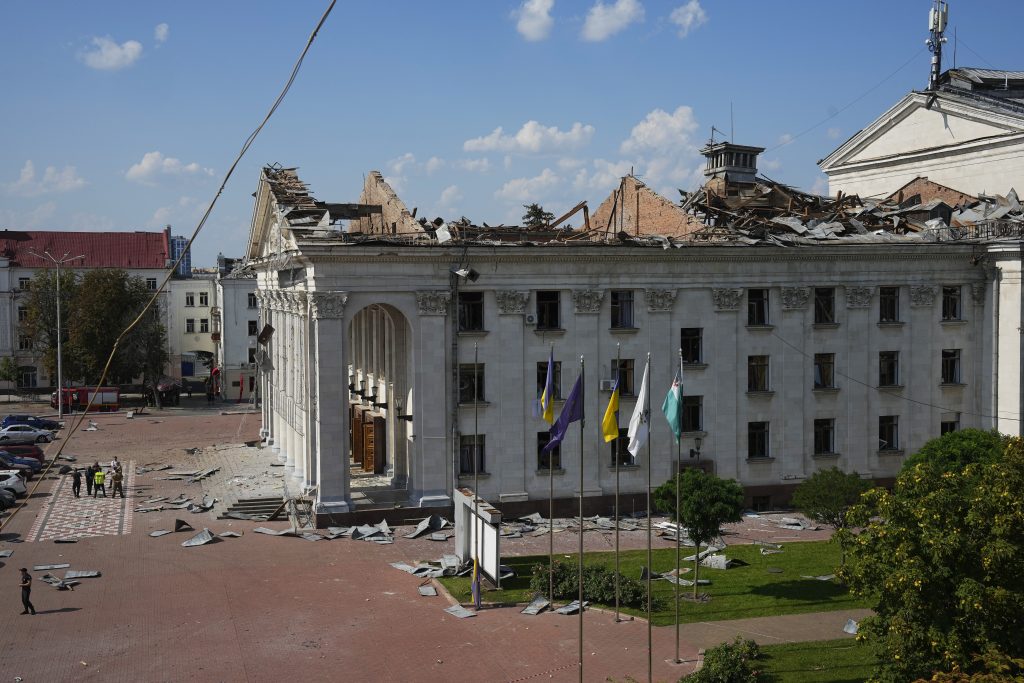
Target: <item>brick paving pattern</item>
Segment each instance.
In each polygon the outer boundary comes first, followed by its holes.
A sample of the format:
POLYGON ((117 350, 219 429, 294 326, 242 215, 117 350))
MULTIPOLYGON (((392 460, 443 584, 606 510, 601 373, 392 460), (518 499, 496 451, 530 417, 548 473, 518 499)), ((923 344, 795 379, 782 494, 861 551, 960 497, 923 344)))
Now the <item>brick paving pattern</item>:
POLYGON ((84 483, 80 498, 76 498, 71 491, 71 475, 64 475, 59 477, 47 504, 28 532, 27 541, 50 541, 56 538, 88 538, 94 536, 115 536, 132 532, 132 510, 134 503, 135 466, 133 462, 121 465, 125 473, 124 498, 111 496, 114 484, 108 484, 107 498, 86 496, 84 483))

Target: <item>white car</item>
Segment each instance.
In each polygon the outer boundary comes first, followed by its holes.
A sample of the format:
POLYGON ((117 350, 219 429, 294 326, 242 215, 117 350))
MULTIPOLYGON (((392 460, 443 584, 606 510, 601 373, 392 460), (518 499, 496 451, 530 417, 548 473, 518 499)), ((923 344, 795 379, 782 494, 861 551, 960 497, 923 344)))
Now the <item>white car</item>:
POLYGON ((54 437, 53 432, 36 428, 28 425, 16 424, 0 429, 0 443, 44 443, 52 441, 54 437))
POLYGON ((27 487, 17 470, 0 470, 0 489, 8 491, 17 497, 23 497, 27 492, 27 487))

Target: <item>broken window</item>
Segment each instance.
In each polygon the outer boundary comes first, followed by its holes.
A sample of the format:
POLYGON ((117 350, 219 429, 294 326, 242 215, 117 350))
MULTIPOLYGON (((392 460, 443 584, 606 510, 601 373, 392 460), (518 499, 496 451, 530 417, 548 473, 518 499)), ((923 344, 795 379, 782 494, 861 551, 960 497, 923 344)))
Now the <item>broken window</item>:
POLYGON ((187 292, 185 295, 185 307, 193 307, 195 304, 195 296, 193 292, 187 292))
POLYGON ((199 292, 199 306, 205 307, 209 305, 208 298, 208 292, 199 292))
POLYGON ((961 320, 961 288, 958 286, 942 286, 942 321, 956 321, 961 320))
POLYGON ((465 404, 484 401, 484 363, 477 364, 459 364, 459 404, 465 404))
POLYGON ((195 333, 195 319, 186 319, 185 332, 188 333, 195 333))
POLYGON ((209 332, 209 320, 205 318, 200 320, 200 329, 198 330, 202 333, 206 333, 209 332))
POLYGON ((258 300, 256 294, 252 292, 247 293, 247 307, 251 309, 258 308, 258 300))
POLYGON ((246 351, 248 351, 248 363, 252 364, 256 363, 256 356, 257 348, 250 348, 246 351))
POLYGON ((829 353, 814 354, 814 389, 829 389, 835 387, 834 378, 835 354, 829 353))
POLYGON ((899 417, 893 415, 879 416, 879 432, 878 436, 879 442, 879 450, 899 450, 899 431, 898 426, 899 417))
POLYGON ((757 458, 765 458, 769 457, 769 422, 766 421, 748 422, 748 458, 752 459, 757 458))
MULTIPOLYGON (((562 398, 560 390, 561 384, 561 361, 553 361, 552 381, 553 385, 553 398, 558 401, 562 398)), ((541 397, 545 388, 548 363, 545 361, 537 363, 537 397, 541 397)))
POLYGON ((548 444, 550 437, 550 431, 537 432, 537 467, 538 471, 547 471, 550 467, 556 470, 561 469, 560 450, 560 445, 556 446, 548 452, 543 452, 544 447, 548 444))
POLYGON ((462 434, 460 438, 460 475, 471 475, 475 473, 486 473, 485 462, 485 435, 480 434, 474 435, 470 435, 462 434))
POLYGON ((484 309, 483 292, 459 292, 458 299, 458 323, 460 332, 473 331, 484 331, 484 309))
POLYGON ((537 329, 560 329, 560 292, 556 290, 554 291, 537 291, 536 296, 537 318, 537 329))
POLYGON ((769 324, 768 297, 768 289, 750 289, 748 292, 748 325, 753 326, 764 326, 769 324))
POLYGON ((814 455, 830 454, 834 453, 834 442, 835 420, 831 418, 814 419, 814 455))
POLYGON ((960 366, 961 354, 961 349, 943 349, 941 361, 941 383, 946 384, 961 384, 960 366))
POLYGON ((748 392, 765 392, 769 391, 769 356, 765 355, 759 355, 757 356, 748 356, 748 392))
POLYGON ((835 288, 815 288, 814 293, 814 324, 830 324, 836 322, 835 311, 835 288))
POLYGON ((630 329, 634 328, 634 293, 630 290, 612 290, 610 294, 611 308, 611 327, 614 329, 630 329))
POLYGON ((618 431, 618 438, 610 442, 611 465, 613 468, 617 464, 621 467, 634 465, 634 459, 628 448, 629 441, 628 428, 620 428, 618 431))
POLYGON ((879 288, 879 322, 884 323, 891 323, 899 321, 899 287, 884 286, 879 288))
POLYGON ((634 388, 634 359, 619 359, 611 363, 611 378, 618 381, 619 394, 623 396, 630 396, 635 395, 634 388))
POLYGON ((879 387, 899 385, 899 351, 884 351, 879 353, 879 387))
POLYGON ((258 321, 254 320, 247 321, 248 332, 248 336, 254 336, 258 335, 258 321))
POLYGON ((702 396, 683 396, 682 417, 682 432, 697 432, 703 430, 702 419, 702 396))
POLYGON ((681 350, 683 363, 694 364, 702 363, 702 328, 681 328, 681 350))

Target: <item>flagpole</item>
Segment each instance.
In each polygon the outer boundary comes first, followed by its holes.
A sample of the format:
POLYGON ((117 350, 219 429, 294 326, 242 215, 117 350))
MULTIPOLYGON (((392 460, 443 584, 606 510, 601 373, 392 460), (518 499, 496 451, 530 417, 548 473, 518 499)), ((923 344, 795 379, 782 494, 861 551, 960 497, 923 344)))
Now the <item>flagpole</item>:
MULTIPOLYGON (((553 556, 553 535, 554 531, 553 524, 553 455, 552 451, 548 451, 549 489, 549 517, 548 519, 549 527, 549 601, 551 603, 551 609, 554 609, 553 576, 554 575, 553 556)), ((553 364, 553 342, 550 349, 549 365, 553 364)), ((547 396, 548 401, 553 400, 553 396, 547 396)), ((545 392, 547 389, 547 383, 545 379, 545 392)))
MULTIPOLYGON (((648 422, 647 449, 647 474, 646 497, 647 519, 647 581, 646 585, 647 593, 647 629, 648 651, 648 683, 652 683, 653 679, 652 640, 651 609, 651 583, 653 571, 652 562, 652 535, 651 512, 651 494, 652 472, 650 422, 649 418, 650 412, 650 392, 648 388, 646 399, 646 404, 644 408, 648 422)), ((651 355, 649 351, 647 358, 645 373, 649 372, 651 355)))
POLYGON ((481 608, 480 587, 480 572, 479 568, 480 562, 480 534, 478 505, 479 501, 479 436, 478 421, 479 399, 479 378, 478 343, 474 341, 474 387, 473 391, 474 401, 474 436, 473 459, 474 483, 474 533, 475 537, 474 578, 476 585, 475 607, 478 612, 481 608))
POLYGON ((681 444, 683 423, 683 404, 682 400, 683 390, 682 378, 683 362, 682 349, 680 345, 679 352, 679 373, 680 383, 679 392, 678 423, 680 432, 677 438, 677 452, 675 473, 676 511, 676 571, 675 594, 675 664, 681 663, 680 654, 680 617, 679 613, 680 607, 680 567, 681 545, 680 503, 681 444))
MULTIPOLYGON (((615 500, 614 504, 615 524, 615 623, 620 622, 620 540, 619 526, 620 522, 620 502, 619 498, 620 490, 620 463, 619 450, 620 442, 616 438, 613 450, 615 473, 615 500)), ((617 342, 616 383, 621 372, 621 344, 617 342)))
POLYGON ((578 398, 580 405, 580 452, 579 475, 579 541, 578 584, 579 615, 578 626, 579 630, 578 639, 578 660, 579 682, 583 683, 583 635, 584 603, 583 586, 584 542, 583 537, 584 531, 583 524, 584 448, 583 444, 585 417, 585 393, 584 356, 580 355, 580 392, 578 398))

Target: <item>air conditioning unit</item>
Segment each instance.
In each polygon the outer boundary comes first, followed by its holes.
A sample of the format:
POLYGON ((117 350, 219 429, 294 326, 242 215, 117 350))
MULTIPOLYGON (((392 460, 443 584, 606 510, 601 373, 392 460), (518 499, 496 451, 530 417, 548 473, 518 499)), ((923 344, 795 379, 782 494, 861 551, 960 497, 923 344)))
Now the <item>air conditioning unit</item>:
POLYGON ((601 379, 599 387, 600 391, 609 392, 613 391, 615 387, 616 381, 615 379, 601 379))
POLYGON ((525 325, 530 326, 535 326, 537 323, 536 315, 532 314, 527 314, 524 319, 525 325))

